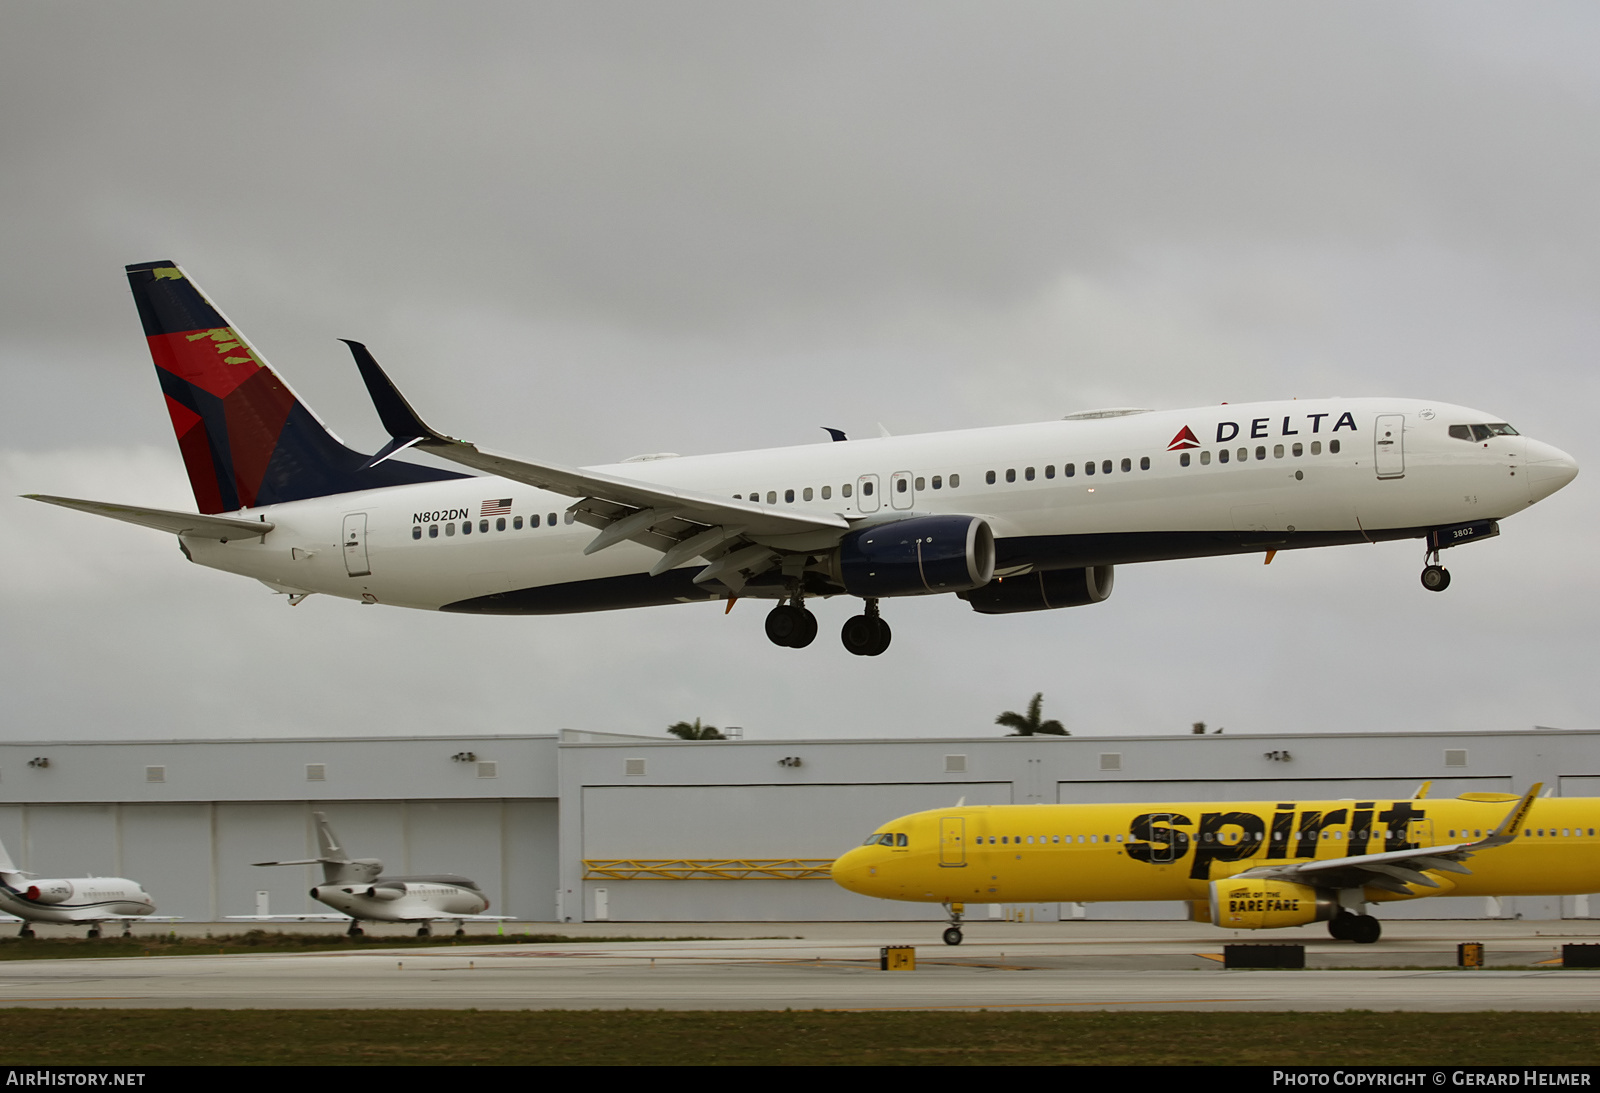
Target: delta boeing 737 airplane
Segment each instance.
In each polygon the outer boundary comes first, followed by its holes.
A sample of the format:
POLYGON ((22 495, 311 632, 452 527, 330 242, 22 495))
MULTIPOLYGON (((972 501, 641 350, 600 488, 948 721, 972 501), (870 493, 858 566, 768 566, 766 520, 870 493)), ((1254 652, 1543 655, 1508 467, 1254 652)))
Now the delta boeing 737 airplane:
POLYGON ((1107 408, 1040 423, 928 434, 845 441, 717 455, 647 455, 583 470, 494 454, 425 425, 361 343, 348 343, 391 442, 371 457, 344 446, 298 398, 183 271, 168 261, 126 267, 200 515, 41 495, 30 497, 176 534, 190 561, 260 580, 295 604, 314 593, 418 609, 487 614, 557 614, 753 597, 779 601, 765 619, 771 642, 804 648, 818 633, 808 598, 847 595, 865 602, 840 635, 850 653, 875 657, 890 645, 880 600, 953 592, 981 614, 1005 614, 1099 603, 1109 596, 1117 564, 1200 557, 1411 539, 1424 541, 1423 587, 1442 592, 1451 579, 1439 551, 1499 534, 1498 522, 1556 492, 1578 473, 1574 459, 1485 412, 1431 400, 1352 398, 1268 402, 1165 411, 1107 408), (395 458, 412 447, 479 473, 428 468, 395 458))

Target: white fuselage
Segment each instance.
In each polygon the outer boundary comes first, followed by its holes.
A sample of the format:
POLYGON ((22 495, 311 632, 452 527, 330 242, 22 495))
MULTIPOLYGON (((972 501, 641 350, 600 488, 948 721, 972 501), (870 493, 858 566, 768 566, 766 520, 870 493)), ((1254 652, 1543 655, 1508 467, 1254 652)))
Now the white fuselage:
MULTIPOLYGON (((634 462, 595 468, 608 474, 796 511, 838 514, 853 524, 935 514, 979 515, 989 523, 996 541, 997 574, 1417 536, 1431 528, 1509 517, 1562 487, 1577 471, 1570 456, 1520 434, 1461 440, 1448 427, 1499 422, 1497 416, 1443 403, 1398 399, 1333 399, 1232 405, 634 462)), ((575 586, 536 612, 596 610, 646 602, 607 594, 605 589, 645 574, 661 553, 628 541, 585 556, 596 531, 565 515, 575 499, 490 476, 349 493, 252 509, 275 526, 263 537, 225 542, 185 536, 185 548, 195 562, 259 579, 277 589, 436 610, 517 590, 575 586), (344 550, 343 541, 359 526, 360 555, 344 550)), ((725 589, 693 586, 685 576, 652 603, 720 598, 725 589)), ((795 550, 831 548, 821 540, 786 544, 795 550)), ((696 559, 680 569, 695 573, 706 564, 696 559)))
POLYGON ((410 922, 479 914, 489 908, 489 900, 475 888, 432 878, 380 878, 372 882, 339 884, 326 882, 310 890, 313 898, 357 920, 387 922, 410 922))
POLYGON ((13 873, 0 873, 0 910, 27 921, 61 923, 94 922, 118 917, 151 915, 155 910, 154 902, 138 883, 124 878, 101 878, 39 879, 13 873))

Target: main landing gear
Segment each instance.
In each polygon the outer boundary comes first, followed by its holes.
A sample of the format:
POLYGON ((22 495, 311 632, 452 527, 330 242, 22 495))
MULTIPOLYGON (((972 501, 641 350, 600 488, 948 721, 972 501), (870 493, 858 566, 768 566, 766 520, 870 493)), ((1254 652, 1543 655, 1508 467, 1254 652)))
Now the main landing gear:
POLYGON ((20 928, 17 936, 21 938, 34 938, 36 935, 29 922, 24 921, 20 928))
POLYGON ((803 648, 812 643, 818 633, 818 621, 815 615, 804 607, 801 596, 797 594, 791 596, 788 603, 781 604, 768 613, 765 623, 767 637, 776 645, 793 648, 803 648))
POLYGON ((1448 588, 1451 580, 1449 571, 1439 564, 1439 550, 1428 550, 1425 556, 1425 567, 1421 575, 1421 583, 1425 589, 1435 592, 1442 592, 1448 588))
POLYGON ((354 937, 361 937, 365 935, 359 920, 352 920, 347 932, 347 936, 354 937))
POLYGON ((890 627, 879 615, 878 599, 869 597, 865 602, 866 610, 864 614, 853 617, 847 621, 841 631, 841 641, 848 652, 859 656, 878 656, 888 648, 892 636, 890 627))
POLYGON ((1336 940, 1346 940, 1361 944, 1369 944, 1377 942, 1381 935, 1381 924, 1374 916, 1343 911, 1328 921, 1329 934, 1336 940))
POLYGON ((431 923, 427 922, 423 922, 419 926, 416 932, 416 936, 420 938, 427 938, 432 936, 431 923))
MULTIPOLYGON (((802 592, 793 591, 786 601, 771 610, 765 620, 765 633, 773 644, 791 648, 804 648, 813 642, 818 632, 818 621, 815 615, 804 607, 802 592)), ((841 641, 847 651, 857 656, 878 656, 887 649, 892 637, 889 625, 880 617, 877 598, 868 598, 865 613, 848 619, 841 631, 841 641)))

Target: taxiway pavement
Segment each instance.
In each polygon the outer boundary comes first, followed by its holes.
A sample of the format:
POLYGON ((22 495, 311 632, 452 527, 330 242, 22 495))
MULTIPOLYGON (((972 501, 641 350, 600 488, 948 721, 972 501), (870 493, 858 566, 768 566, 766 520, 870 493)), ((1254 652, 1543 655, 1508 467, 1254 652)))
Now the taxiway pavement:
POLYGON ((970 924, 965 945, 947 948, 935 938, 936 924, 544 924, 538 930, 576 935, 569 943, 475 945, 469 940, 446 948, 387 950, 377 941, 356 952, 0 961, 0 979, 8 1005, 34 1007, 171 1008, 783 1009, 974 1009, 1202 1011, 1209 1010, 1600 1010, 1600 970, 1563 969, 1558 963, 1562 943, 1600 943, 1600 922, 1389 922, 1384 939, 1371 947, 1336 942, 1311 929, 1242 936, 1186 923, 970 924), (1292 941, 1307 944, 1307 971, 1226 970, 1218 960, 1226 942, 1292 941), (878 971, 881 945, 915 943, 916 971, 878 971), (1451 968, 1459 941, 1485 942, 1490 968, 1451 968), (667 937, 720 935, 716 940, 607 941, 606 936, 667 937))

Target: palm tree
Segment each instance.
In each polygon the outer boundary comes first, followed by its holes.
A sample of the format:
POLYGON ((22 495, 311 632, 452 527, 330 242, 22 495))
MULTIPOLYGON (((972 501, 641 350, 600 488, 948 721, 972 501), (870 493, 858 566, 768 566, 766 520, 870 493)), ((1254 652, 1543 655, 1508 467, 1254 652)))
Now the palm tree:
POLYGON ((1015 730, 1011 735, 1023 736, 1044 735, 1055 735, 1066 736, 1070 734, 1058 720, 1041 721, 1042 692, 1035 694, 1029 704, 1026 716, 1008 710, 996 717, 996 724, 1007 726, 1015 730))
POLYGON ((698 717, 692 724, 685 721, 681 721, 669 727, 667 731, 673 735, 688 740, 721 740, 726 738, 715 726, 703 725, 698 717))

